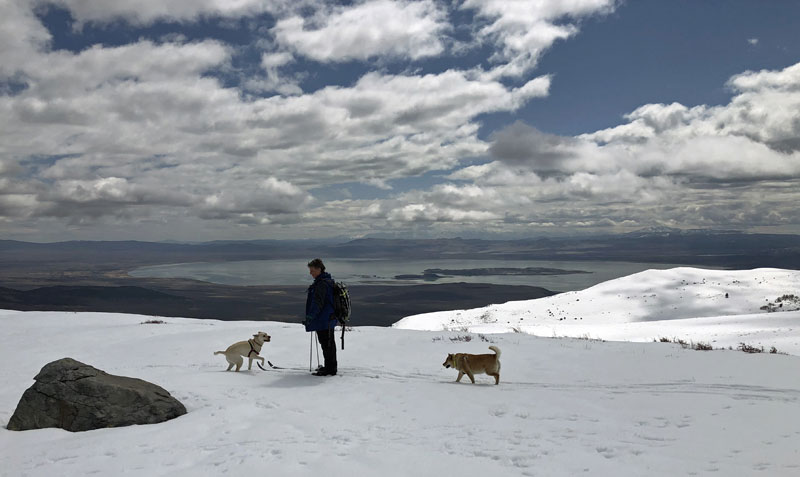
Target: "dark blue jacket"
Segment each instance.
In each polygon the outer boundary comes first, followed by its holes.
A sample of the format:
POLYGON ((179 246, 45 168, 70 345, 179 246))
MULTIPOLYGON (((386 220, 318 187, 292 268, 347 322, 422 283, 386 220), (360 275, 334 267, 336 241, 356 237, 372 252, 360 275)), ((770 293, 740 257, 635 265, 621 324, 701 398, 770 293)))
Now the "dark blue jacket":
POLYGON ((334 315, 334 301, 333 279, 329 273, 323 272, 317 277, 312 285, 308 287, 304 325, 305 324, 306 331, 319 331, 336 328, 337 320, 334 315))

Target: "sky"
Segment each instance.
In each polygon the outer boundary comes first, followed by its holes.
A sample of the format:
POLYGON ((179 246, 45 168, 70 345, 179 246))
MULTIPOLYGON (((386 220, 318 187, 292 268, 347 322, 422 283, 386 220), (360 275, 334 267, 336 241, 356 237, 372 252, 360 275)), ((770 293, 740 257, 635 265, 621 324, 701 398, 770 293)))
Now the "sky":
POLYGON ((370 236, 508 238, 622 233, 649 227, 735 230, 770 233, 800 233, 800 39, 800 2, 785 0, 622 0, 382 0, 329 2, 297 0, 139 0, 0 0, 0 238, 43 242, 63 240, 143 240, 290 239, 370 236))

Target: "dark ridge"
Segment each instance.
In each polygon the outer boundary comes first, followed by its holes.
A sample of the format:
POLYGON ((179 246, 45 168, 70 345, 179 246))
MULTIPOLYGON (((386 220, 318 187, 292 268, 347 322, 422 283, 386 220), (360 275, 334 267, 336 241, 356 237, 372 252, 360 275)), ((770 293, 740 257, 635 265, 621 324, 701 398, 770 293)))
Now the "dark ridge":
MULTIPOLYGON (((187 281, 170 283, 170 294, 134 286, 111 287, 89 286, 62 286, 46 287, 25 291, 0 287, 0 309, 35 311, 114 312, 162 316, 232 320, 259 320, 297 323, 302 322, 307 288, 303 286, 273 287, 229 287, 187 281)), ((357 326, 388 326, 408 315, 437 311, 478 307, 514 300, 524 300, 553 295, 551 291, 537 287, 458 283, 451 284, 404 286, 350 286, 353 308, 352 325, 357 326)))

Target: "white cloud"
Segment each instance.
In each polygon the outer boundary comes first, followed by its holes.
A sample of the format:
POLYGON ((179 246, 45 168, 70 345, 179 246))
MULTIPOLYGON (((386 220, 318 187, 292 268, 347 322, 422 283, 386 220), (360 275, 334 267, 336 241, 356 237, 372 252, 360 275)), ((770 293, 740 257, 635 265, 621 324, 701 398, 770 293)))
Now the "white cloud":
MULTIPOLYGON (((5 204, 25 205, 26 212, 14 212, 15 216, 42 217, 71 217, 84 223, 135 214, 140 220, 179 216, 257 224, 287 224, 309 216, 319 205, 306 191, 312 188, 354 180, 390 190, 389 180, 455 167, 462 160, 484 154, 488 145, 477 137, 479 124, 474 119, 484 113, 516 110, 532 98, 547 95, 550 77, 537 77, 518 87, 510 87, 468 71, 451 70, 428 75, 368 73, 350 87, 328 86, 306 95, 296 88, 291 95, 249 99, 206 73, 230 67, 232 49, 216 41, 189 42, 178 40, 160 43, 143 40, 118 47, 93 46, 81 52, 51 51, 34 44, 13 69, 26 77, 27 89, 0 97, 0 150, 3 176, 17 184, 17 190, 0 192, 5 204)), ((294 58, 286 51, 263 54, 261 64, 273 89, 293 86, 280 73, 294 58)), ((441 217, 461 218, 481 216, 440 210, 441 217)), ((12 214, 6 206, 1 215, 12 214)))
POLYGON ((280 70, 295 61, 293 55, 287 52, 262 53, 261 66, 266 74, 266 78, 247 78, 242 86, 249 91, 270 92, 275 91, 284 95, 295 95, 302 94, 302 89, 299 85, 299 81, 298 77, 286 76, 280 70))
POLYGON ((547 96, 552 76, 527 74, 552 42, 575 35, 579 18, 612 10, 616 2, 596 0, 512 2, 468 0, 460 7, 477 13, 475 36, 497 49, 490 71, 467 67, 429 73, 410 69, 400 73, 372 69, 347 86, 322 86, 312 92, 301 91, 297 67, 307 58, 323 61, 418 59, 450 53, 449 7, 442 3, 379 0, 344 6, 312 5, 318 15, 299 19, 297 4, 241 1, 141 2, 135 9, 125 2, 63 1, 80 23, 120 20, 143 24, 163 18, 188 22, 205 15, 235 17, 270 10, 279 19, 274 30, 261 39, 260 71, 239 88, 225 86, 213 74, 234 69, 236 50, 218 41, 187 41, 179 36, 112 47, 96 45, 77 53, 49 50, 50 35, 31 11, 33 3, 11 0, 0 22, 0 80, 7 83, 0 95, 0 219, 20 230, 64 230, 103 223, 120 234, 138 232, 137 224, 147 223, 151 234, 185 232, 233 237, 230 224, 242 225, 242 230, 289 236, 408 230, 445 233, 466 230, 518 233, 531 227, 628 228, 658 223, 673 226, 785 225, 799 219, 792 205, 800 199, 800 66, 738 74, 727 83, 734 97, 725 105, 644 104, 627 115, 619 126, 576 137, 561 137, 518 123, 491 135, 488 142, 479 137, 482 114, 516 111, 532 99, 547 96), (384 199, 325 201, 311 196, 309 190, 336 190, 353 181, 377 187, 384 199), (397 186, 394 180, 449 170, 444 183, 409 191, 397 186), (271 97, 250 96, 253 91, 279 92, 271 97))
POLYGON ((478 17, 489 22, 478 30, 478 36, 487 41, 495 42, 500 48, 493 58, 499 65, 489 73, 494 77, 519 77, 534 68, 543 52, 555 42, 575 35, 579 28, 574 24, 564 22, 565 17, 574 19, 594 14, 610 13, 616 5, 616 0, 541 0, 532 2, 499 0, 467 0, 462 3, 461 8, 475 11, 478 17))
POLYGON ((262 220, 268 223, 269 217, 282 214, 293 214, 299 212, 311 201, 311 197, 298 187, 288 182, 271 176, 264 180, 256 181, 250 184, 240 182, 239 186, 220 187, 218 191, 204 198, 201 205, 201 215, 207 218, 222 219, 232 218, 246 221, 255 220, 262 220))
MULTIPOLYGON (((29 2, 25 0, 2 0, 2 14, 0 14, 0 81, 5 77, 10 77, 18 73, 19 68, 25 61, 47 47, 51 39, 51 35, 48 31, 35 16, 29 2)), ((20 81, 25 79, 21 76, 20 81)))
POLYGON ((440 54, 444 49, 441 35, 450 28, 445 11, 433 0, 411 1, 374 0, 361 2, 348 6, 323 7, 311 19, 294 16, 278 21, 272 31, 279 43, 304 56, 323 62, 338 62, 352 60, 367 60, 371 58, 388 56, 415 60, 440 54))
POLYGON ((215 16, 235 18, 253 14, 268 12, 272 13, 285 11, 302 6, 310 2, 298 0, 175 0, 168 1, 154 0, 139 0, 132 2, 125 0, 32 0, 43 5, 53 3, 69 9, 79 26, 86 23, 106 23, 122 19, 134 24, 147 25, 159 20, 178 21, 194 21, 202 17, 211 17, 215 16))
POLYGON ((411 223, 439 223, 456 222, 462 224, 477 223, 481 223, 498 219, 499 217, 491 212, 483 210, 466 210, 459 208, 443 208, 430 203, 417 203, 406 205, 390 211, 387 217, 390 222, 411 223))
MULTIPOLYGON (((519 122, 493 134, 489 151, 496 161, 464 168, 449 174, 448 179, 461 182, 435 187, 427 191, 415 191, 392 206, 404 211, 404 202, 466 210, 480 210, 504 217, 505 229, 494 220, 493 225, 510 231, 522 223, 537 227, 549 222, 564 227, 640 227, 656 223, 680 227, 724 227, 775 226, 793 223, 799 216, 792 204, 800 201, 800 86, 800 64, 776 71, 747 72, 733 77, 728 84, 736 94, 727 105, 687 107, 678 103, 643 105, 626 116, 626 124, 578 137, 563 137, 543 132, 519 122)), ((394 214, 394 221, 418 219, 412 214, 394 214)))
POLYGON ((800 63, 781 70, 753 72, 746 72, 731 78, 727 84, 736 94, 728 104, 714 107, 700 106, 689 108, 676 103, 670 105, 656 104, 645 105, 625 117, 630 121, 622 125, 582 136, 587 139, 606 143, 621 142, 640 142, 659 137, 682 138, 687 140, 699 136, 735 137, 742 136, 782 151, 800 150, 800 120, 797 115, 800 108, 800 63))
POLYGON ((762 70, 757 72, 749 71, 733 76, 728 83, 735 89, 743 93, 750 92, 758 92, 767 89, 773 89, 785 92, 800 91, 800 63, 785 68, 782 70, 762 70))

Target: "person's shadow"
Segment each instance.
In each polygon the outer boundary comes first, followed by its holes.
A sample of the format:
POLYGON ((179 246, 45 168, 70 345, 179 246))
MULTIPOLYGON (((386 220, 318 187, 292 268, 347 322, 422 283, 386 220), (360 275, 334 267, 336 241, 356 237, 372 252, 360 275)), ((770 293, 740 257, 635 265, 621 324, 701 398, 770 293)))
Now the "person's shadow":
POLYGON ((287 373, 276 377, 268 381, 265 385, 269 387, 285 388, 308 387, 315 386, 320 384, 330 378, 314 376, 309 372, 308 374, 303 374, 300 372, 292 372, 291 374, 287 373))

